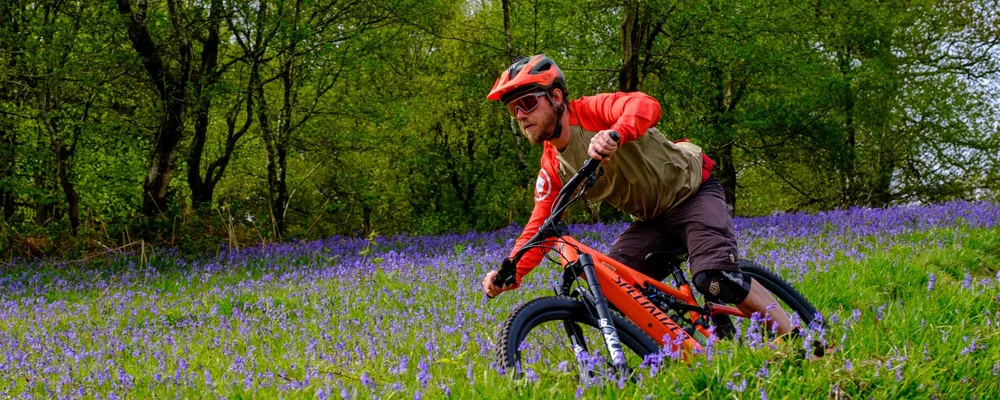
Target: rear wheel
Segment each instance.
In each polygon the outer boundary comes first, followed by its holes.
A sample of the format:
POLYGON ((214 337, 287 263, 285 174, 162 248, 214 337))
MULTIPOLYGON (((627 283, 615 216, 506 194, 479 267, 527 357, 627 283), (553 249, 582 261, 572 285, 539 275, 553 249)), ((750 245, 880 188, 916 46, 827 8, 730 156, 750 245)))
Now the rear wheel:
MULTIPOLYGON (((582 301, 563 296, 540 298, 524 304, 515 309, 502 326, 496 351, 496 362, 502 370, 517 377, 573 380, 607 373, 611 374, 606 344, 599 329, 598 319, 582 301), (582 339, 580 346, 573 346, 567 329, 575 331, 577 337, 582 339)), ((612 319, 624 351, 627 365, 633 368, 641 364, 645 356, 658 351, 658 344, 634 324, 614 314, 612 319)))
MULTIPOLYGON (((809 326, 815 322, 823 322, 816 321, 817 311, 813 305, 789 283, 779 276, 768 270, 758 264, 748 260, 739 260, 739 266, 743 274, 755 280, 759 284, 773 294, 779 305, 792 320, 794 326, 809 326)), ((730 315, 716 315, 711 317, 712 323, 715 327, 715 335, 721 339, 729 339, 735 336, 738 324, 742 333, 751 327, 750 319, 737 318, 735 322, 730 315)))
MULTIPOLYGON (((819 314, 814 306, 799 292, 789 283, 779 276, 755 263, 749 261, 741 260, 740 267, 745 274, 751 277, 773 294, 778 301, 778 305, 788 314, 794 327, 801 328, 798 332, 808 331, 826 328, 826 322, 819 314)), ((823 356, 826 350, 822 342, 813 338, 808 342, 812 355, 818 357, 823 356)), ((749 320, 745 320, 744 327, 749 328, 750 324, 749 320)))
MULTIPOLYGON (((741 260, 740 265, 741 271, 755 280, 771 293, 779 300, 779 304, 790 316, 795 315, 802 326, 808 326, 816 320, 817 316, 817 310, 808 300, 789 283, 776 274, 755 263, 745 260, 741 260)), ((792 317, 794 322, 796 317, 792 317)))

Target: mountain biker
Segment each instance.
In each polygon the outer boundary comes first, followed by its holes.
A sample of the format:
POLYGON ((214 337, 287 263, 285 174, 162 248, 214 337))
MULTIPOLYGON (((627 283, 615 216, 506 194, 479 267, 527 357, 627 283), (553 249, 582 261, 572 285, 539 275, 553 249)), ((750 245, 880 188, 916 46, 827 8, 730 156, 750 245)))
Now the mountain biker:
MULTIPOLYGON (((792 328, 788 317, 780 307, 767 307, 777 302, 768 291, 740 271, 734 229, 721 184, 710 174, 714 163, 700 148, 686 141, 671 142, 654 127, 661 117, 660 105, 654 98, 640 92, 599 94, 568 101, 565 77, 554 61, 542 54, 517 59, 497 80, 486 98, 504 103, 531 144, 543 144, 541 167, 535 186, 535 205, 529 221, 511 252, 512 257, 532 237, 550 214, 553 202, 562 185, 590 158, 601 160, 606 173, 584 196, 590 200, 601 200, 633 216, 634 220, 613 244, 608 256, 657 280, 665 279, 667 273, 645 263, 644 256, 650 252, 669 247, 671 238, 681 237, 689 252, 689 265, 695 286, 709 301, 735 304, 746 316, 758 311, 778 324, 778 335, 790 332, 792 328), (618 144, 610 138, 612 131, 621 135, 618 144)), ((515 284, 500 288, 492 283, 496 270, 488 272, 481 283, 490 298, 519 286, 522 278, 540 263, 546 250, 538 248, 527 251, 516 267, 515 284)))

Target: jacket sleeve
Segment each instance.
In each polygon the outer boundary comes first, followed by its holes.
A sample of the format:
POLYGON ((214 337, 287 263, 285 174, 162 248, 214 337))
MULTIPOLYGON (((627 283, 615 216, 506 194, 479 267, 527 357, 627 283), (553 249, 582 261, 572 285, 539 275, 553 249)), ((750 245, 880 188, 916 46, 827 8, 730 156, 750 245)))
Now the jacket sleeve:
POLYGON ((658 123, 661 116, 661 106, 655 98, 640 92, 617 92, 584 97, 571 102, 571 124, 578 124, 586 130, 595 132, 608 129, 617 131, 621 136, 620 145, 636 139, 658 123))
MULTIPOLYGON (((542 167, 536 180, 534 206, 531 216, 523 231, 516 241, 509 257, 513 257, 524 245, 530 238, 536 234, 543 223, 551 214, 551 208, 562 186, 556 164, 554 149, 546 142, 546 148, 543 154, 542 167)), ((516 266, 516 283, 514 287, 520 286, 522 277, 539 265, 544 256, 555 242, 554 238, 545 241, 543 247, 533 248, 525 253, 516 266)))

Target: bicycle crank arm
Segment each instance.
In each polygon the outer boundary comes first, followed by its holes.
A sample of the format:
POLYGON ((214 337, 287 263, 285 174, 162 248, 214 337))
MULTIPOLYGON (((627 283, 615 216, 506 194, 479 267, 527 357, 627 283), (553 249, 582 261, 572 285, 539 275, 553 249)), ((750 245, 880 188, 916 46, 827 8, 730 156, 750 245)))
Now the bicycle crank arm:
POLYGON ((595 271, 593 261, 590 255, 585 253, 580 255, 578 260, 582 265, 584 274, 594 301, 594 306, 597 311, 599 319, 599 326, 612 359, 612 363, 616 369, 622 370, 625 366, 625 358, 617 332, 612 321, 612 315, 602 291, 595 271))

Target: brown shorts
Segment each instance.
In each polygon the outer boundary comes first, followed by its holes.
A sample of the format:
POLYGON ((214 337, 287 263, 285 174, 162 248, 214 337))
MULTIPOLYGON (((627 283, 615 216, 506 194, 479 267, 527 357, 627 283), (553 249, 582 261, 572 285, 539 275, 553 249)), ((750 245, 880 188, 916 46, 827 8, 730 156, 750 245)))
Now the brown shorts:
POLYGON ((710 177, 707 181, 703 182, 698 191, 665 215, 649 220, 633 222, 616 240, 608 254, 612 258, 657 280, 663 280, 667 275, 660 265, 648 265, 643 259, 648 253, 677 247, 682 244, 687 246, 689 254, 690 279, 699 272, 709 270, 739 271, 737 245, 732 220, 725 199, 723 187, 714 177, 710 177))

